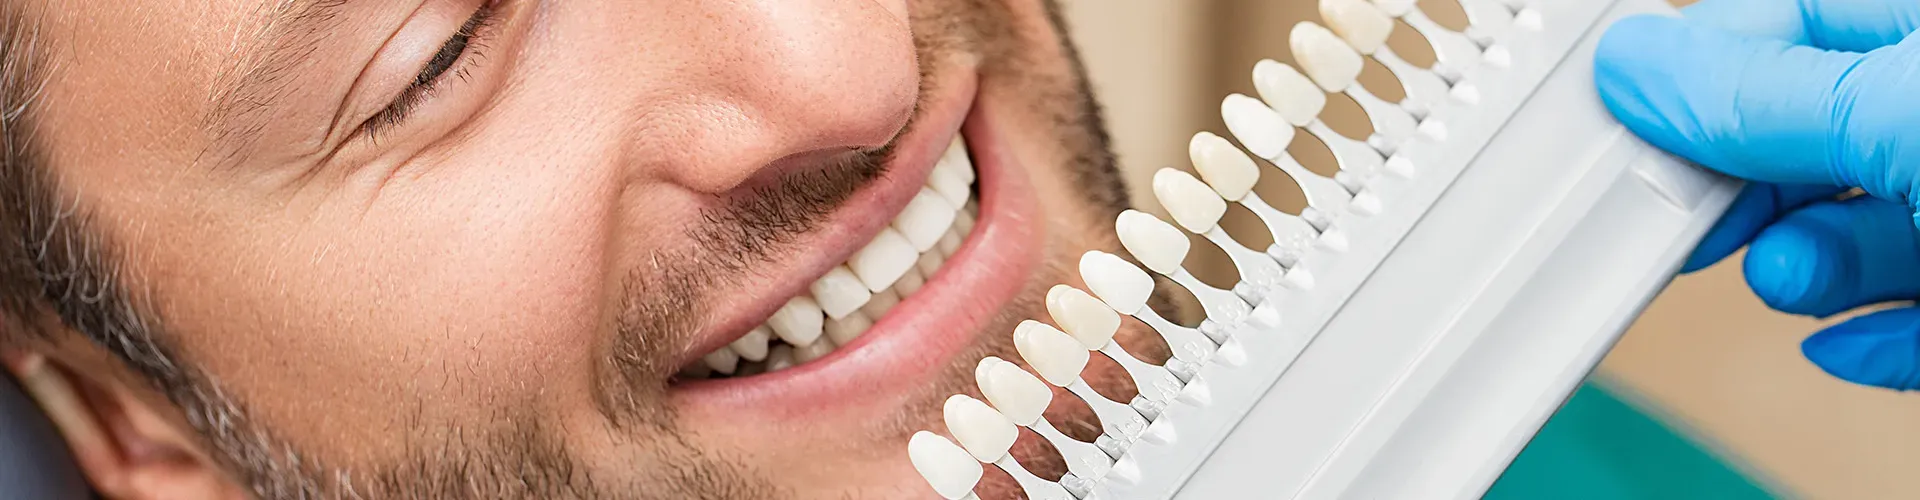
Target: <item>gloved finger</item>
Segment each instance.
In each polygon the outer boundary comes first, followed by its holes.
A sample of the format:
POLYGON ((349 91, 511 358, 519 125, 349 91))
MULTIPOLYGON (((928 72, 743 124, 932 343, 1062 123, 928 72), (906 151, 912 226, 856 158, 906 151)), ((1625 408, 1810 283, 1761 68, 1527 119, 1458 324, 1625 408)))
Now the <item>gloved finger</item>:
POLYGON ((1844 188, 1820 185, 1749 183, 1743 189, 1726 212, 1707 233, 1682 267, 1681 273, 1692 273, 1711 266, 1748 244, 1762 229, 1790 211, 1816 201, 1830 200, 1842 192, 1844 188))
POLYGON ((1920 298, 1920 232, 1912 226, 1911 212, 1903 205, 1866 196, 1847 200, 1816 203, 1787 214, 1753 240, 1744 263, 1748 286, 1768 305, 1783 312, 1824 317, 1871 304, 1920 298))
POLYGON ((1920 26, 1920 2, 1877 0, 1705 0, 1682 9, 1689 21, 1742 35, 1765 38, 1830 50, 1863 52, 1898 43, 1920 26))
POLYGON ((1637 17, 1620 20, 1602 39, 1596 64, 1596 79, 1604 102, 1622 122, 1651 143, 1708 167, 1753 181, 1866 187, 1875 195, 1901 200, 1904 193, 1875 192, 1891 185, 1861 186, 1860 181, 1893 182, 1885 168, 1907 154, 1894 138, 1911 127, 1898 127, 1910 83, 1920 83, 1920 76, 1897 58, 1905 54, 1881 54, 1870 65, 1863 54, 1825 51, 1776 40, 1745 37, 1664 17, 1637 17), (1873 120, 1875 106, 1899 109, 1876 111, 1889 119, 1873 120))
POLYGON ((1814 334, 1802 342, 1802 353, 1814 364, 1833 376, 1858 384, 1901 390, 1920 389, 1920 309, 1906 307, 1877 312, 1852 319, 1814 334))

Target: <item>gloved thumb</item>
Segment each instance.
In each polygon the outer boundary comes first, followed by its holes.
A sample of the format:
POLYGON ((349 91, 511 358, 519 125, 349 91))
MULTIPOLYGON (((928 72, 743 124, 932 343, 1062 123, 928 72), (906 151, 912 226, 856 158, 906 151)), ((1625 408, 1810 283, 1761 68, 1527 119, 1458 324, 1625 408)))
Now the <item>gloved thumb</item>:
POLYGON ((1833 376, 1859 384, 1901 390, 1920 389, 1920 308, 1907 307, 1873 313, 1846 321, 1815 334, 1802 343, 1803 354, 1816 365, 1833 376))
POLYGON ((1620 120, 1648 142, 1710 168, 1754 181, 1862 187, 1873 195, 1903 201, 1914 179, 1908 172, 1888 170, 1919 159, 1896 139, 1920 122, 1912 117, 1920 102, 1909 94, 1920 81, 1916 76, 1910 44, 1891 46, 1866 54, 1822 50, 1775 39, 1744 36, 1677 18, 1645 16, 1620 20, 1603 38, 1596 57, 1596 79, 1602 99, 1620 120))

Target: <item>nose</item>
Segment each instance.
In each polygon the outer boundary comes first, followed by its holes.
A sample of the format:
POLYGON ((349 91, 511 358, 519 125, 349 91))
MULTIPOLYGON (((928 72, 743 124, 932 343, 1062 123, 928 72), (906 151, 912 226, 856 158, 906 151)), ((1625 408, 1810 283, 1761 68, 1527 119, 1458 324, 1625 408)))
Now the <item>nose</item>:
POLYGON ((724 193, 772 169, 823 163, 807 160, 834 157, 851 150, 884 146, 904 128, 914 112, 920 76, 904 1, 898 0, 663 0, 650 2, 611 2, 608 9, 619 13, 601 25, 614 27, 607 38, 622 40, 608 56, 631 62, 623 73, 634 81, 625 88, 645 89, 630 97, 637 106, 628 165, 640 175, 703 193, 724 193))

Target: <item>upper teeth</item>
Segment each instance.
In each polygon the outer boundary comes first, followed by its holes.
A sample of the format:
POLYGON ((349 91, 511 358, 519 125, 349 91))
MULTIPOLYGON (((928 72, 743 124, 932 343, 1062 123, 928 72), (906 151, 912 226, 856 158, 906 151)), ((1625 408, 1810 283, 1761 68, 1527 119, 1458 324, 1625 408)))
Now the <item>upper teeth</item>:
POLYGON ((698 378, 713 372, 724 374, 770 372, 817 359, 854 340, 896 304, 919 289, 957 249, 974 224, 978 205, 972 201, 972 186, 977 177, 963 139, 956 137, 936 164, 923 187, 886 228, 844 262, 817 279, 809 288, 776 311, 766 322, 739 339, 703 357, 702 362, 682 370, 683 376, 698 378))
MULTIPOLYGON (((855 253, 846 263, 846 267, 850 269, 870 291, 875 292, 889 288, 907 272, 912 271, 918 258, 918 252, 907 239, 891 227, 883 230, 863 248, 855 253)), ((864 303, 868 297, 858 297, 848 296, 840 299, 849 302, 864 303)))

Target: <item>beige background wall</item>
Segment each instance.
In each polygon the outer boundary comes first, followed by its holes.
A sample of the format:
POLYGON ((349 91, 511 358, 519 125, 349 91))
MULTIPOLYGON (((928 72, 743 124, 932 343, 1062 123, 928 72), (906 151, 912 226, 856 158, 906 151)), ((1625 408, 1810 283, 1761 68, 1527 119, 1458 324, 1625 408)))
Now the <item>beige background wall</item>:
MULTIPOLYGON (((1603 364, 1599 375, 1618 382, 1677 426, 1687 428, 1708 444, 1740 459, 1790 493, 1809 498, 1920 498, 1920 396, 1856 387, 1831 379, 1798 355, 1798 341, 1824 323, 1772 313, 1748 292, 1740 279, 1737 256, 1727 264, 1677 281, 1646 313, 1603 364)), ((1217 119, 1218 100, 1229 92, 1252 93, 1246 79, 1254 62, 1264 57, 1290 62, 1284 39, 1294 22, 1319 19, 1310 0, 1063 0, 1110 118, 1119 154, 1135 183, 1137 200, 1152 206, 1145 181, 1157 167, 1186 167, 1185 144, 1194 131, 1224 132, 1217 119)), ((1350 134, 1364 134, 1366 125, 1353 108, 1336 103, 1334 126, 1350 134)), ((1323 154, 1297 140, 1293 152, 1316 170, 1332 167, 1323 154)), ((1379 80, 1384 68, 1368 68, 1369 88, 1390 99, 1398 96, 1379 80)), ((1285 186, 1261 186, 1268 199, 1290 199, 1281 208, 1299 203, 1285 186)), ((1429 12, 1457 12, 1449 0, 1422 0, 1429 12)), ((1394 42, 1405 54, 1410 37, 1403 26, 1394 42)))

